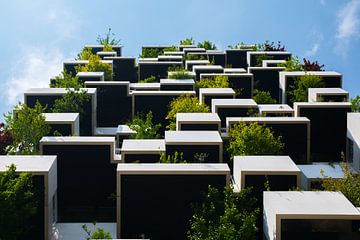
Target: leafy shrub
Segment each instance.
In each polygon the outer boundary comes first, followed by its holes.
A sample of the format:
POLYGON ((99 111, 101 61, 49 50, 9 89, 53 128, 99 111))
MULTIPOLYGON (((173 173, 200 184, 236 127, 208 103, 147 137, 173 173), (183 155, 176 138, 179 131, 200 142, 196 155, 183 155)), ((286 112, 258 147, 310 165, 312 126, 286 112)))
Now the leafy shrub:
POLYGON ((208 60, 204 55, 194 54, 186 54, 185 56, 185 60, 208 60))
POLYGON ((270 93, 269 91, 265 91, 255 90, 254 93, 253 100, 258 104, 275 104, 276 102, 276 100, 272 98, 270 93))
POLYGON ((258 67, 262 67, 263 63, 263 60, 272 60, 273 58, 274 57, 266 54, 260 54, 262 55, 258 55, 256 58, 256 65, 254 66, 258 67))
POLYGON ((163 52, 169 52, 178 51, 179 50, 177 46, 170 46, 172 47, 168 47, 164 48, 163 52))
POLYGON ((139 83, 156 83, 157 81, 155 76, 151 76, 149 77, 139 81, 139 83))
POLYGON ((143 47, 142 52, 139 57, 142 58, 157 58, 158 56, 163 54, 163 51, 156 48, 144 48, 143 47))
POLYGON ((292 57, 289 59, 284 63, 281 63, 277 65, 280 67, 285 67, 285 70, 282 70, 287 72, 296 71, 302 71, 304 70, 302 65, 301 65, 300 61, 298 57, 294 58, 295 57, 292 57))
POLYGON ((215 50, 217 49, 216 45, 209 41, 206 41, 206 40, 202 42, 199 42, 197 46, 199 47, 197 48, 205 48, 207 50, 215 50))
POLYGON ((360 112, 360 97, 359 95, 357 96, 356 97, 351 99, 351 107, 353 112, 360 112))
POLYGON ((170 74, 168 78, 171 79, 193 79, 193 77, 189 72, 185 70, 183 70, 179 71, 173 72, 171 75, 170 74))
POLYGON ((319 61, 311 62, 311 61, 306 59, 305 57, 304 60, 303 58, 304 64, 302 66, 305 72, 306 71, 323 71, 324 65, 320 65, 318 62, 319 61))
POLYGON ((113 52, 113 48, 112 45, 108 44, 105 44, 103 48, 103 51, 106 52, 113 52))
POLYGON ((308 100, 308 88, 320 88, 325 86, 324 82, 321 76, 312 75, 306 74, 299 77, 296 77, 293 85, 291 85, 290 84, 288 93, 292 102, 307 102, 308 100))
POLYGON ((227 76, 218 75, 213 78, 203 78, 199 81, 196 82, 196 87, 199 88, 228 88, 229 86, 229 81, 227 76))
POLYGON ((240 156, 263 155, 273 155, 280 154, 284 147, 284 145, 281 140, 281 136, 275 137, 271 129, 263 125, 259 125, 258 123, 253 123, 247 124, 243 122, 239 122, 230 129, 229 138, 230 136, 228 151, 232 159, 235 156, 240 156))
POLYGON ((72 77, 72 74, 65 71, 64 70, 61 74, 55 77, 55 83, 51 84, 50 85, 51 88, 80 88, 84 87, 84 84, 80 82, 77 76, 76 77, 72 77))
POLYGON ((183 154, 181 151, 180 153, 176 151, 173 155, 167 155, 163 153, 160 156, 159 163, 187 163, 187 161, 183 159, 183 154))
POLYGON ((180 45, 194 45, 195 44, 195 40, 192 38, 187 38, 183 40, 180 40, 180 45))
POLYGON ((5 129, 5 125, 4 123, 0 123, 0 155, 5 155, 6 153, 6 148, 12 144, 13 140, 11 131, 5 129))
POLYGON ((97 39, 97 43, 101 45, 110 45, 112 46, 117 45, 119 44, 121 40, 116 38, 115 39, 115 34, 111 32, 111 28, 109 28, 107 33, 105 33, 104 37, 99 35, 98 35, 97 39))
POLYGON ((198 98, 190 96, 191 95, 182 95, 170 102, 169 107, 168 116, 167 114, 166 118, 169 122, 169 125, 166 127, 171 130, 175 130, 176 128, 176 114, 179 113, 187 113, 206 112, 204 113, 210 112, 210 108, 206 105, 204 104, 200 104, 198 98))
POLYGON ((78 53, 76 58, 74 59, 77 60, 89 60, 91 56, 95 55, 92 53, 92 49, 90 48, 83 48, 83 50, 79 53, 78 53))
POLYGON ((229 239, 234 240, 238 239, 245 240, 255 240, 258 229, 256 226, 256 220, 260 210, 256 206, 257 200, 251 196, 251 190, 245 189, 238 193, 234 193, 231 187, 225 187, 223 194, 217 189, 209 186, 208 191, 204 198, 203 202, 194 206, 194 212, 195 212, 190 221, 190 229, 188 232, 188 239, 193 240, 218 240, 229 239))
POLYGON ((354 173, 350 171, 348 166, 345 164, 343 165, 344 177, 345 178, 339 179, 334 179, 330 177, 325 177, 322 182, 322 187, 323 187, 325 191, 338 191, 342 192, 349 201, 357 207, 360 207, 360 175, 354 173))
POLYGON ((104 229, 100 228, 98 228, 95 230, 96 224, 94 221, 93 226, 95 231, 94 231, 89 230, 86 224, 82 225, 82 229, 85 231, 86 235, 87 235, 86 240, 95 239, 113 239, 110 233, 111 232, 105 232, 104 229))
POLYGON ((104 72, 106 81, 111 81, 113 78, 112 68, 111 64, 101 62, 101 58, 98 56, 94 54, 89 57, 89 63, 83 66, 80 65, 75 67, 76 72, 104 72))
POLYGON ((12 163, 5 172, 0 172, 0 239, 17 239, 21 235, 30 231, 32 226, 31 219, 36 213, 37 209, 37 201, 38 197, 34 188, 31 173, 26 173, 16 174, 16 166, 12 163))
POLYGON ((133 120, 127 125, 133 130, 137 132, 131 136, 131 138, 136 139, 156 139, 160 138, 159 129, 161 128, 161 124, 155 124, 152 122, 153 116, 152 112, 150 111, 145 117, 141 115, 137 115, 135 118, 134 116, 133 120))
POLYGON ((39 142, 43 136, 47 135, 50 131, 50 127, 45 122, 45 118, 43 114, 46 108, 41 106, 41 105, 38 101, 32 109, 25 104, 19 104, 15 106, 13 115, 10 111, 5 117, 6 121, 6 129, 11 131, 13 140, 12 144, 7 147, 6 152, 10 154, 18 154, 22 155, 39 154, 39 142))

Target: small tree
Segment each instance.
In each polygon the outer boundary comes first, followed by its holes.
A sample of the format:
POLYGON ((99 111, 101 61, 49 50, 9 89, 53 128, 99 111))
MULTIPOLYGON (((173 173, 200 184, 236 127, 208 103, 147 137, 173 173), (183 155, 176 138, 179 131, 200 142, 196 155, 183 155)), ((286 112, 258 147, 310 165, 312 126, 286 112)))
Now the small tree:
POLYGON ((153 119, 153 115, 151 111, 145 116, 139 115, 135 116, 132 121, 128 124, 130 128, 136 132, 135 134, 131 135, 131 138, 136 139, 156 139, 160 138, 159 129, 161 128, 161 124, 154 124, 152 120, 153 119))
POLYGON ((115 34, 111 32, 112 30, 113 29, 109 28, 107 33, 103 36, 98 35, 97 39, 97 43, 105 46, 106 45, 115 46, 113 45, 118 45, 121 41, 121 39, 117 39, 115 36, 115 34))
POLYGON ((205 48, 207 50, 216 50, 217 48, 215 44, 209 41, 208 41, 204 40, 206 41, 200 42, 198 43, 198 47, 201 48, 205 48))
POLYGON ((272 98, 269 91, 263 91, 255 90, 254 93, 253 100, 258 104, 275 104, 276 102, 276 100, 272 98))
POLYGON ((183 40, 180 40, 180 45, 194 45, 195 44, 195 40, 192 38, 187 38, 183 40))
POLYGON ((188 232, 188 239, 193 240, 221 240, 225 239, 230 240, 235 240, 239 239, 244 240, 255 240, 257 231, 256 222, 257 217, 259 214, 259 210, 256 206, 256 199, 250 196, 252 190, 245 189, 238 193, 234 193, 231 187, 226 187, 223 194, 217 189, 209 186, 207 194, 206 194, 202 203, 194 207, 194 214, 190 221, 190 229, 188 232))
POLYGON ((302 66, 302 67, 304 70, 305 71, 324 71, 323 69, 324 67, 323 63, 321 66, 318 62, 319 61, 311 62, 312 61, 305 59, 307 58, 303 58, 303 62, 304 62, 302 66))
POLYGON ((281 63, 277 65, 280 67, 285 67, 284 71, 288 72, 297 71, 302 71, 304 70, 302 65, 301 65, 300 61, 298 57, 292 57, 289 59, 284 63, 281 63))
POLYGON ((196 82, 196 87, 199 88, 227 88, 229 87, 229 83, 228 76, 227 76, 218 75, 213 78, 203 78, 199 81, 196 82))
POLYGON ((84 84, 80 82, 77 76, 76 77, 72 77, 72 74, 65 71, 64 70, 61 74, 55 77, 55 83, 50 84, 50 87, 53 88, 80 88, 84 87, 84 84))
POLYGON ((0 239, 15 240, 21 235, 26 233, 30 230, 32 225, 30 221, 32 217, 36 214, 37 208, 37 195, 34 188, 32 180, 32 175, 28 173, 23 173, 19 175, 16 175, 16 165, 10 165, 6 171, 0 173, 0 239))
POLYGON ((259 125, 257 122, 248 124, 244 122, 240 122, 231 127, 229 135, 230 137, 228 151, 232 159, 235 156, 263 155, 273 155, 280 154, 284 147, 284 145, 281 140, 281 136, 275 137, 271 129, 263 125, 259 125))
POLYGON ((75 67, 76 72, 104 72, 106 82, 107 81, 111 81, 113 77, 112 69, 111 64, 101 62, 101 58, 98 56, 93 54, 88 58, 89 63, 83 66, 80 65, 75 67))
POLYGON ((45 123, 45 117, 43 113, 47 107, 42 107, 38 101, 32 109, 25 104, 19 104, 15 106, 13 113, 9 112, 5 117, 6 121, 6 130, 11 131, 13 139, 12 144, 7 147, 6 151, 10 154, 18 154, 22 155, 35 154, 39 153, 39 142, 43 136, 47 135, 50 131, 50 126, 45 123))
POLYGON ((351 108, 353 112, 360 112, 360 97, 359 95, 357 96, 356 97, 351 99, 351 108))
POLYGON ((13 140, 12 136, 11 131, 7 130, 4 123, 0 123, 0 155, 5 155, 6 153, 6 148, 12 144, 13 140))
POLYGON ((183 154, 181 151, 180 153, 176 151, 173 155, 167 155, 164 153, 161 154, 159 159, 159 163, 187 163, 187 161, 183 159, 183 154))
POLYGON ((256 65, 254 66, 258 67, 262 67, 263 65, 263 61, 266 60, 272 60, 273 58, 274 57, 266 54, 260 54, 262 55, 258 55, 256 58, 256 65))
POLYGON ((142 52, 139 57, 142 58, 157 58, 158 56, 163 54, 163 51, 159 49, 155 48, 144 48, 143 47, 142 52))
POLYGON ((89 230, 86 224, 84 224, 83 223, 82 228, 85 232, 87 236, 86 239, 86 240, 95 239, 113 239, 110 233, 111 232, 105 232, 103 228, 97 228, 96 227, 96 222, 93 223, 94 231, 89 230), (94 229, 96 228, 96 230, 94 229))
POLYGON ((168 114, 166 117, 167 120, 169 120, 169 125, 166 127, 171 130, 175 130, 176 128, 176 114, 179 113, 187 113, 206 112, 204 113, 210 112, 210 108, 206 105, 204 104, 200 104, 198 98, 190 96, 191 95, 182 95, 177 98, 171 101, 169 105, 169 109, 168 114))
POLYGON ((288 95, 289 93, 292 102, 307 102, 308 100, 308 89, 311 88, 321 88, 325 86, 323 79, 319 76, 307 74, 306 74, 299 77, 296 77, 293 85, 290 85, 288 95))
POLYGON ((353 204, 357 207, 360 207, 360 175, 354 173, 350 171, 348 166, 349 165, 345 164, 342 166, 344 173, 344 178, 340 179, 334 179, 330 177, 325 177, 322 182, 322 187, 323 187, 325 191, 339 191, 343 193, 349 200, 353 204))
POLYGON ((170 79, 193 79, 193 77, 187 70, 182 67, 169 67, 168 70, 169 72, 173 72, 167 77, 170 79))
POLYGON ((76 58, 74 59, 77 60, 89 60, 91 56, 95 55, 92 53, 92 49, 90 48, 86 48, 88 47, 84 48, 83 49, 80 53, 78 53, 76 58))

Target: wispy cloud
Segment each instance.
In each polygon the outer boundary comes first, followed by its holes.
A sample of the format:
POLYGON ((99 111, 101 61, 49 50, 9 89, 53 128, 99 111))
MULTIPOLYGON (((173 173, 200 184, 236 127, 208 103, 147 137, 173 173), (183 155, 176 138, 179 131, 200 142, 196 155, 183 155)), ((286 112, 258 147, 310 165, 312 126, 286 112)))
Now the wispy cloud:
POLYGON ((360 26, 360 0, 352 0, 343 7, 338 11, 337 15, 338 27, 337 25, 336 39, 337 41, 335 50, 339 55, 346 56, 347 51, 350 43, 353 39, 359 38, 360 34, 359 28, 360 26))
POLYGON ((306 51, 305 54, 306 57, 315 56, 317 53, 320 47, 320 44, 319 43, 315 43, 311 49, 306 51))
POLYGON ((62 64, 65 59, 65 57, 63 53, 57 49, 42 48, 26 47, 22 53, 22 57, 12 64, 11 71, 11 75, 9 79, 5 82, 5 93, 6 101, 10 104, 15 104, 19 101, 23 101, 23 94, 27 89, 31 88, 44 87, 48 87, 49 83, 50 77, 57 75, 61 72, 62 68, 62 64))

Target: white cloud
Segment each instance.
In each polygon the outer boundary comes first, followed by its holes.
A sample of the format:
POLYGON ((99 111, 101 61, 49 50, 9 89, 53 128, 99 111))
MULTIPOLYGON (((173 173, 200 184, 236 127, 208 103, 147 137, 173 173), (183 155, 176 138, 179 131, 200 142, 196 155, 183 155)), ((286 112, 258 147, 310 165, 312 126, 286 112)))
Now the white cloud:
POLYGON ((319 43, 315 43, 311 49, 305 52, 305 56, 308 57, 316 55, 320 47, 320 44, 319 43))
POLYGON ((57 75, 61 72, 62 68, 62 64, 65 59, 65 55, 57 49, 42 48, 42 49, 32 47, 28 47, 23 50, 20 58, 12 64, 11 71, 11 75, 9 79, 5 82, 5 95, 6 99, 9 104, 15 104, 19 101, 23 101, 23 95, 26 90, 30 88, 48 87, 49 85, 50 77, 57 75))
POLYGON ((337 42, 335 51, 341 55, 345 56, 346 53, 351 40, 358 38, 360 35, 359 27, 360 29, 360 0, 352 0, 343 7, 338 11, 337 15, 337 19, 338 23, 336 37, 337 42))

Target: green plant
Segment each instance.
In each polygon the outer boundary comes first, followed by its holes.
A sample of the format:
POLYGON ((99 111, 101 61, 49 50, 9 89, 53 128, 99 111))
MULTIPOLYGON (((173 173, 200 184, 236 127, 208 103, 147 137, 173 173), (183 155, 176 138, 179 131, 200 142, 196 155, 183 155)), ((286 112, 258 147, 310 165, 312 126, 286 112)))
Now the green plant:
POLYGON ((245 189, 238 193, 234 193, 232 187, 225 187, 223 194, 216 188, 209 186, 208 191, 204 198, 203 202, 194 206, 194 214, 190 221, 190 229, 188 232, 188 239, 193 240, 239 240, 255 240, 258 229, 256 225, 256 220, 260 210, 256 207, 257 200, 251 196, 251 189, 245 189))
POLYGON ((179 50, 177 46, 170 46, 172 47, 168 47, 164 48, 163 52, 169 52, 178 51, 179 50))
POLYGON ((6 148, 12 144, 13 140, 12 134, 11 131, 6 129, 4 123, 0 123, 0 155, 5 155, 6 153, 6 148))
POLYGON ((196 87, 199 88, 228 88, 229 86, 229 81, 227 76, 218 75, 213 78, 203 78, 199 81, 196 82, 196 87))
POLYGON ((294 71, 303 71, 303 67, 298 57, 292 57, 289 59, 284 63, 281 63, 277 65, 280 67, 285 67, 285 69, 283 71, 289 72, 294 71))
POLYGON ((139 83, 156 83, 157 81, 155 76, 152 76, 148 77, 144 79, 139 81, 139 83))
POLYGON ((181 151, 180 153, 176 151, 173 155, 167 155, 164 153, 163 152, 160 156, 159 163, 187 163, 187 161, 183 159, 183 154, 181 151))
POLYGON ((187 38, 183 40, 180 40, 180 45, 194 45, 195 44, 195 40, 192 38, 187 38))
POLYGON ((12 132, 13 141, 11 145, 6 148, 6 152, 10 154, 18 154, 22 155, 39 154, 39 142, 43 136, 47 135, 50 131, 50 127, 45 122, 45 118, 43 113, 47 107, 42 107, 40 103, 37 101, 33 109, 24 104, 20 104, 16 105, 13 111, 13 115, 10 111, 5 117, 6 121, 6 129, 12 132))
POLYGON ((160 138, 159 129, 161 128, 161 124, 154 124, 152 120, 153 119, 153 115, 151 111, 144 117, 143 115, 139 115, 135 116, 131 122, 127 125, 133 130, 137 132, 136 133, 131 135, 131 138, 136 139, 156 139, 160 138))
POLYGON ((106 32, 104 37, 99 35, 98 35, 97 39, 97 43, 103 45, 110 45, 112 46, 117 45, 119 44, 121 40, 115 38, 115 34, 111 32, 111 28, 109 28, 107 34, 106 32))
POLYGON ((189 72, 185 70, 181 70, 181 71, 172 72, 169 76, 168 78, 171 79, 193 79, 193 77, 189 72))
POLYGON ((64 70, 61 74, 55 77, 55 83, 50 84, 50 87, 53 88, 80 88, 84 87, 84 84, 80 82, 77 76, 76 77, 72 77, 72 74, 65 71, 64 70))
POLYGON ((357 96, 356 97, 351 99, 351 108, 353 112, 360 112, 360 97, 359 95, 357 96))
POLYGON ((104 229, 100 228, 97 228, 95 231, 96 224, 95 222, 93 223, 94 231, 89 230, 86 224, 83 224, 82 227, 83 231, 84 230, 87 235, 86 240, 95 239, 112 239, 110 232, 105 232, 104 229))
POLYGON ((101 58, 98 56, 93 54, 88 58, 89 63, 83 66, 80 65, 75 67, 76 72, 104 72, 106 81, 111 81, 113 77, 112 68, 111 64, 101 62, 101 58))
POLYGON ((103 51, 106 52, 113 52, 113 48, 112 45, 108 44, 104 44, 103 51))
POLYGON ((74 59, 77 60, 89 60, 91 56, 95 55, 92 53, 92 49, 90 48, 83 48, 83 50, 79 53, 78 53, 76 58, 74 59))
POLYGON ((263 60, 272 60, 273 58, 274 57, 266 54, 260 54, 262 55, 257 55, 256 60, 256 67, 262 67, 263 65, 263 60))
POLYGON ((349 201, 357 207, 360 207, 360 175, 355 173, 351 172, 347 164, 345 164, 342 166, 344 173, 344 177, 340 179, 335 179, 330 177, 324 176, 325 177, 322 182, 322 187, 323 187, 325 191, 338 191, 342 192, 349 201))
POLYGON ((209 41, 208 41, 204 40, 206 41, 200 42, 198 43, 198 47, 201 48, 205 48, 207 50, 215 50, 217 49, 216 45, 209 41))
POLYGON ((210 154, 206 153, 200 152, 202 153, 195 153, 194 158, 194 162, 197 162, 204 163, 209 156, 209 155, 210 154))
POLYGON ((284 145, 281 140, 281 136, 275 137, 271 129, 263 125, 259 125, 257 122, 248 124, 244 122, 239 122, 231 127, 229 135, 230 139, 229 142, 228 151, 232 160, 234 156, 240 156, 263 155, 273 155, 280 154, 284 147, 284 145))
POLYGON ((254 93, 253 100, 258 104, 275 104, 276 102, 276 100, 272 98, 270 93, 269 91, 265 91, 255 90, 254 93))
POLYGON ((208 60, 207 57, 203 56, 205 55, 193 54, 186 54, 185 56, 185 60, 208 60))
POLYGON ((307 102, 308 100, 308 88, 320 88, 325 86, 324 82, 322 78, 322 77, 314 75, 313 75, 306 74, 301 76, 294 79, 294 84, 289 86, 289 90, 288 93, 292 102, 307 102))
POLYGON ((142 58, 157 58, 158 56, 163 54, 163 51, 158 49, 159 48, 144 48, 143 47, 142 52, 139 57, 142 58))
POLYGON ((176 98, 170 102, 169 106, 169 110, 167 115, 166 118, 169 122, 169 125, 166 127, 171 130, 175 130, 176 128, 176 114, 179 113, 186 113, 205 112, 210 112, 210 108, 206 105, 204 104, 200 104, 200 103, 197 97, 193 97, 189 95, 184 95, 184 94, 176 98))
POLYGON ((34 188, 31 173, 26 173, 16 174, 16 166, 11 164, 5 172, 0 172, 0 239, 15 240, 21 235, 31 231, 31 218, 36 214, 38 202, 37 201, 38 197, 34 188))

